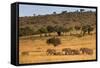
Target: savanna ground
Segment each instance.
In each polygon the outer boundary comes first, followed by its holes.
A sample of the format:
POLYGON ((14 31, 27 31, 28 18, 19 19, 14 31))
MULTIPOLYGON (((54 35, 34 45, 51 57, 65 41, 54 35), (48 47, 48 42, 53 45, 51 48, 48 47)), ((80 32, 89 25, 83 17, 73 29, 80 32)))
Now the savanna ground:
POLYGON ((46 41, 49 37, 42 36, 44 37, 36 36, 28 36, 20 37, 19 40, 19 62, 20 64, 29 63, 35 63, 50 62, 55 62, 66 61, 70 61, 85 60, 95 60, 96 58, 96 35, 95 33, 91 35, 86 35, 82 37, 71 36, 67 35, 69 36, 65 35, 67 36, 59 36, 59 37, 61 40, 61 44, 55 47, 51 44, 49 46, 46 42, 46 41), (91 55, 84 54, 78 55, 50 55, 48 56, 46 52, 48 48, 49 49, 55 49, 56 51, 60 51, 65 48, 77 49, 84 48, 88 48, 93 50, 93 54, 91 55))

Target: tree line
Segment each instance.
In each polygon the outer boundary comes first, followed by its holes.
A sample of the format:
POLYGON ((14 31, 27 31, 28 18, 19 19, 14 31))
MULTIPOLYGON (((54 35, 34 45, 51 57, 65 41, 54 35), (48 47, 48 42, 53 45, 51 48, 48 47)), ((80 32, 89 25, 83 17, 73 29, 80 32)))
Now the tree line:
POLYGON ((19 28, 19 36, 23 36, 32 35, 40 34, 40 36, 51 36, 53 32, 54 34, 54 32, 58 35, 56 36, 61 36, 67 33, 68 32, 70 32, 71 35, 71 32, 73 29, 77 31, 79 31, 80 29, 81 33, 80 33, 83 37, 87 32, 87 34, 91 34, 91 30, 92 32, 94 28, 90 25, 78 26, 77 25, 73 27, 66 28, 62 26, 53 26, 49 25, 46 27, 42 27, 38 29, 36 30, 38 31, 34 31, 34 29, 32 29, 29 27, 19 28))

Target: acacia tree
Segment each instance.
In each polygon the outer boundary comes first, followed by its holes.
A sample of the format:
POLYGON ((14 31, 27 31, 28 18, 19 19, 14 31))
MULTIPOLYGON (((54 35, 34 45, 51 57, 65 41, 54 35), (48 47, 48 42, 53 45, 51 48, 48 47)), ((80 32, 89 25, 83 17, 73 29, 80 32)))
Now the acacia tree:
POLYGON ((71 28, 63 28, 63 32, 66 36, 66 33, 71 31, 73 29, 71 28))
POLYGON ((66 11, 62 11, 62 14, 66 14, 68 12, 66 11))
POLYGON ((55 27, 55 32, 57 32, 58 36, 61 36, 63 31, 63 28, 60 26, 55 26, 54 29, 55 27))
POLYGON ((54 27, 49 25, 48 27, 47 25, 47 31, 49 32, 49 36, 51 36, 50 32, 51 33, 54 32, 54 27))
POLYGON ((32 35, 34 34, 34 30, 30 29, 30 27, 25 27, 23 28, 19 28, 19 36, 23 36, 32 35))
POLYGON ((33 16, 36 16, 36 14, 33 14, 33 16))
POLYGON ((71 36, 72 33, 71 32, 73 29, 73 27, 70 27, 66 30, 71 33, 70 34, 71 36))
POLYGON ((54 15, 56 15, 56 12, 53 12, 54 15))
POLYGON ((80 12, 84 12, 85 10, 84 9, 80 9, 80 12))
POLYGON ((76 26, 74 28, 76 31, 77 33, 78 29, 79 31, 81 27, 80 26, 76 26))
POLYGON ((47 32, 48 32, 46 28, 41 27, 39 30, 38 28, 38 30, 40 34, 41 37, 43 33, 44 34, 46 35, 44 36, 47 36, 47 32))
POLYGON ((88 26, 88 34, 90 34, 91 30, 92 32, 94 28, 92 26, 88 26))
POLYGON ((89 25, 84 25, 86 26, 82 26, 83 37, 86 33, 87 31, 89 35, 91 32, 92 30, 93 32, 93 27, 89 25))

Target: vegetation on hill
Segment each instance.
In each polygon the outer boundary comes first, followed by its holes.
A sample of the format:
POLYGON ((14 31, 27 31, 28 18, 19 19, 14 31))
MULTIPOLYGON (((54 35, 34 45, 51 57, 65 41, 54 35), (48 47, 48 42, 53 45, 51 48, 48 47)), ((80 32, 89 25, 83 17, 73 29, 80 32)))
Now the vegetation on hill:
POLYGON ((94 27, 95 29, 96 23, 96 12, 90 11, 85 11, 84 9, 80 9, 80 11, 76 10, 75 12, 71 12, 63 11, 62 12, 58 14, 56 12, 52 12, 54 13, 47 15, 49 14, 43 15, 33 16, 19 17, 19 36, 35 35, 36 34, 45 34, 45 36, 50 36, 52 32, 56 32, 58 36, 61 36, 63 32, 64 33, 69 32, 74 29, 75 30, 77 31, 80 30, 83 32, 83 36, 87 31, 89 35, 92 30, 93 32, 94 27))

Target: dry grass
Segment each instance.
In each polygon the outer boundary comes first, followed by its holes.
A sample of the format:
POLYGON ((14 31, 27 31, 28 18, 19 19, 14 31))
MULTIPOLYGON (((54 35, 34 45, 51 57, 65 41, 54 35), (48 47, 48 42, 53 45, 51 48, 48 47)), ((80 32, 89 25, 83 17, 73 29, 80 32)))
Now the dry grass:
POLYGON ((70 61, 85 60, 91 60, 96 59, 96 52, 95 54, 96 50, 96 37, 94 33, 93 35, 89 35, 82 37, 79 38, 74 36, 62 36, 58 38, 60 38, 62 43, 59 46, 55 47, 52 45, 48 45, 46 42, 46 40, 48 37, 33 39, 35 38, 30 38, 26 39, 28 38, 24 39, 24 38, 19 40, 19 62, 20 64, 29 63, 38 63, 47 62, 51 62, 66 61, 70 61), (93 50, 93 54, 91 55, 59 55, 61 56, 57 55, 52 55, 48 56, 46 53, 46 50, 49 49, 55 49, 56 51, 60 51, 64 48, 78 49, 83 48, 89 48, 93 50))

